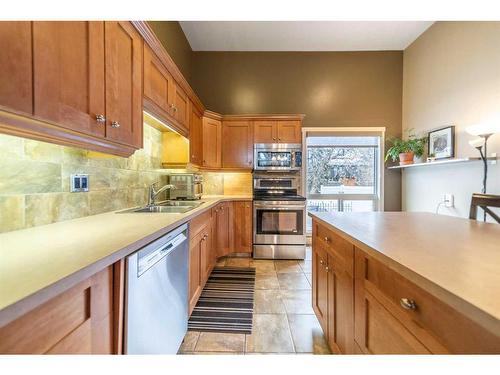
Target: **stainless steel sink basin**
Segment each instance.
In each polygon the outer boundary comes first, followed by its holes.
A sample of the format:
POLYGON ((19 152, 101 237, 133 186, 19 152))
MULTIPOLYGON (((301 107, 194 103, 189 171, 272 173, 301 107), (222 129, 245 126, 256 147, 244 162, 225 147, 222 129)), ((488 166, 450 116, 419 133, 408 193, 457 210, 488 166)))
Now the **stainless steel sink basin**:
POLYGON ((147 206, 129 209, 122 211, 117 212, 119 213, 184 213, 189 211, 199 206, 205 202, 185 201, 165 201, 157 204, 153 206, 147 206))

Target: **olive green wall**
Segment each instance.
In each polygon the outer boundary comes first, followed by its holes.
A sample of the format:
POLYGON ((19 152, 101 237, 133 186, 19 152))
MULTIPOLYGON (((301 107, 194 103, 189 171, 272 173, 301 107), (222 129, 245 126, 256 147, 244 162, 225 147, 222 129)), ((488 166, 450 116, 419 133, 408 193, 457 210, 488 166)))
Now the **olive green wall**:
MULTIPOLYGON (((386 137, 401 135, 403 55, 403 51, 387 51, 383 52, 193 52, 193 87, 208 109, 225 114, 264 113, 302 113, 306 115, 303 126, 315 126, 324 127, 347 126, 359 127, 370 126, 383 126, 387 128, 386 137)), ((385 210, 401 210, 401 181, 400 172, 385 171, 385 210)))
POLYGON ((148 21, 148 23, 164 47, 177 65, 188 82, 191 84, 192 74, 192 50, 187 39, 184 34, 180 25, 177 21, 148 21))
MULTIPOLYGON (((387 127, 386 137, 401 135, 402 124, 402 95, 403 51, 357 52, 208 52, 192 51, 179 22, 148 22, 207 108, 223 114, 266 113, 302 113, 306 115, 304 126, 334 127, 339 126, 362 127, 366 126, 387 127)), ((401 210, 401 173, 385 170, 385 210, 401 210)))

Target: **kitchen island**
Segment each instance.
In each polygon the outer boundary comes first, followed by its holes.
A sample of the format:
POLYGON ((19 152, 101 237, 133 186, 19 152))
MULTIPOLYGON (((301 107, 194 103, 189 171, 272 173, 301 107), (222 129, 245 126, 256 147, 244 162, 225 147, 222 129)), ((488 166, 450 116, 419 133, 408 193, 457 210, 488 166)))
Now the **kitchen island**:
POLYGON ((427 213, 371 212, 367 213, 310 213, 313 219, 313 306, 333 350, 345 353, 500 353, 500 243, 500 225, 427 213))

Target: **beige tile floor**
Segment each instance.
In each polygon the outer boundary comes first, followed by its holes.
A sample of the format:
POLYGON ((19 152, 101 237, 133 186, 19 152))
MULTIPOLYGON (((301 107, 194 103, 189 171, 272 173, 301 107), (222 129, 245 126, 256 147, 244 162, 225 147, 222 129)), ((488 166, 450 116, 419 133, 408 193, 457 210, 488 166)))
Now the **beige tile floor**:
POLYGON ((331 354, 318 321, 311 308, 311 249, 308 247, 305 261, 274 260, 259 260, 236 258, 223 259, 218 262, 218 266, 237 266, 246 267, 250 266, 256 268, 256 284, 254 310, 253 333, 248 335, 240 334, 196 332, 191 331, 187 333, 179 352, 181 354, 262 354, 266 353, 285 354, 331 354))

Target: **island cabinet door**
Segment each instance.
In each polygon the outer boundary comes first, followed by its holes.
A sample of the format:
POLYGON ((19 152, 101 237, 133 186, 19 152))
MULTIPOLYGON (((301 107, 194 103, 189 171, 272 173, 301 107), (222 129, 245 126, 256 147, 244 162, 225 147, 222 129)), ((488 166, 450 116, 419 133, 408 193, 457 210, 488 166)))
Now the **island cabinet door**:
POLYGON ((142 148, 142 96, 143 92, 142 85, 143 78, 142 74, 143 48, 143 41, 139 34, 129 22, 115 21, 105 21, 105 65, 106 105, 106 137, 114 141, 139 148, 142 148))
MULTIPOLYGON (((313 247, 312 270, 313 285, 312 286, 312 303, 314 311, 326 336, 328 336, 328 280, 327 257, 326 251, 318 242, 314 241, 314 234, 313 237, 313 247)), ((333 325, 331 329, 335 329, 333 325)))
POLYGON ((361 348, 375 353, 399 349, 400 353, 429 352, 438 354, 453 353, 457 354, 500 353, 500 336, 484 328, 460 313, 450 306, 413 283, 381 262, 356 248, 355 253, 355 307, 355 323, 356 340, 361 348), (381 332, 376 322, 385 321, 387 329, 381 332), (383 346, 374 346, 374 343, 392 345, 388 348, 383 346))
POLYGON ((33 23, 33 58, 34 80, 34 115, 39 118, 51 121, 65 128, 88 134, 104 137, 106 128, 104 119, 105 114, 104 39, 104 22, 66 22, 54 21, 46 22, 38 21, 33 23))
POLYGON ((111 354, 113 350, 113 267, 110 266, 41 305, 0 329, 0 354, 111 354))
POLYGON ((336 254, 328 253, 328 265, 327 269, 328 279, 328 313, 327 317, 328 323, 328 332, 327 337, 330 348, 336 352, 344 354, 353 354, 355 350, 354 347, 354 303, 353 298, 354 283, 353 278, 343 266, 336 254))

